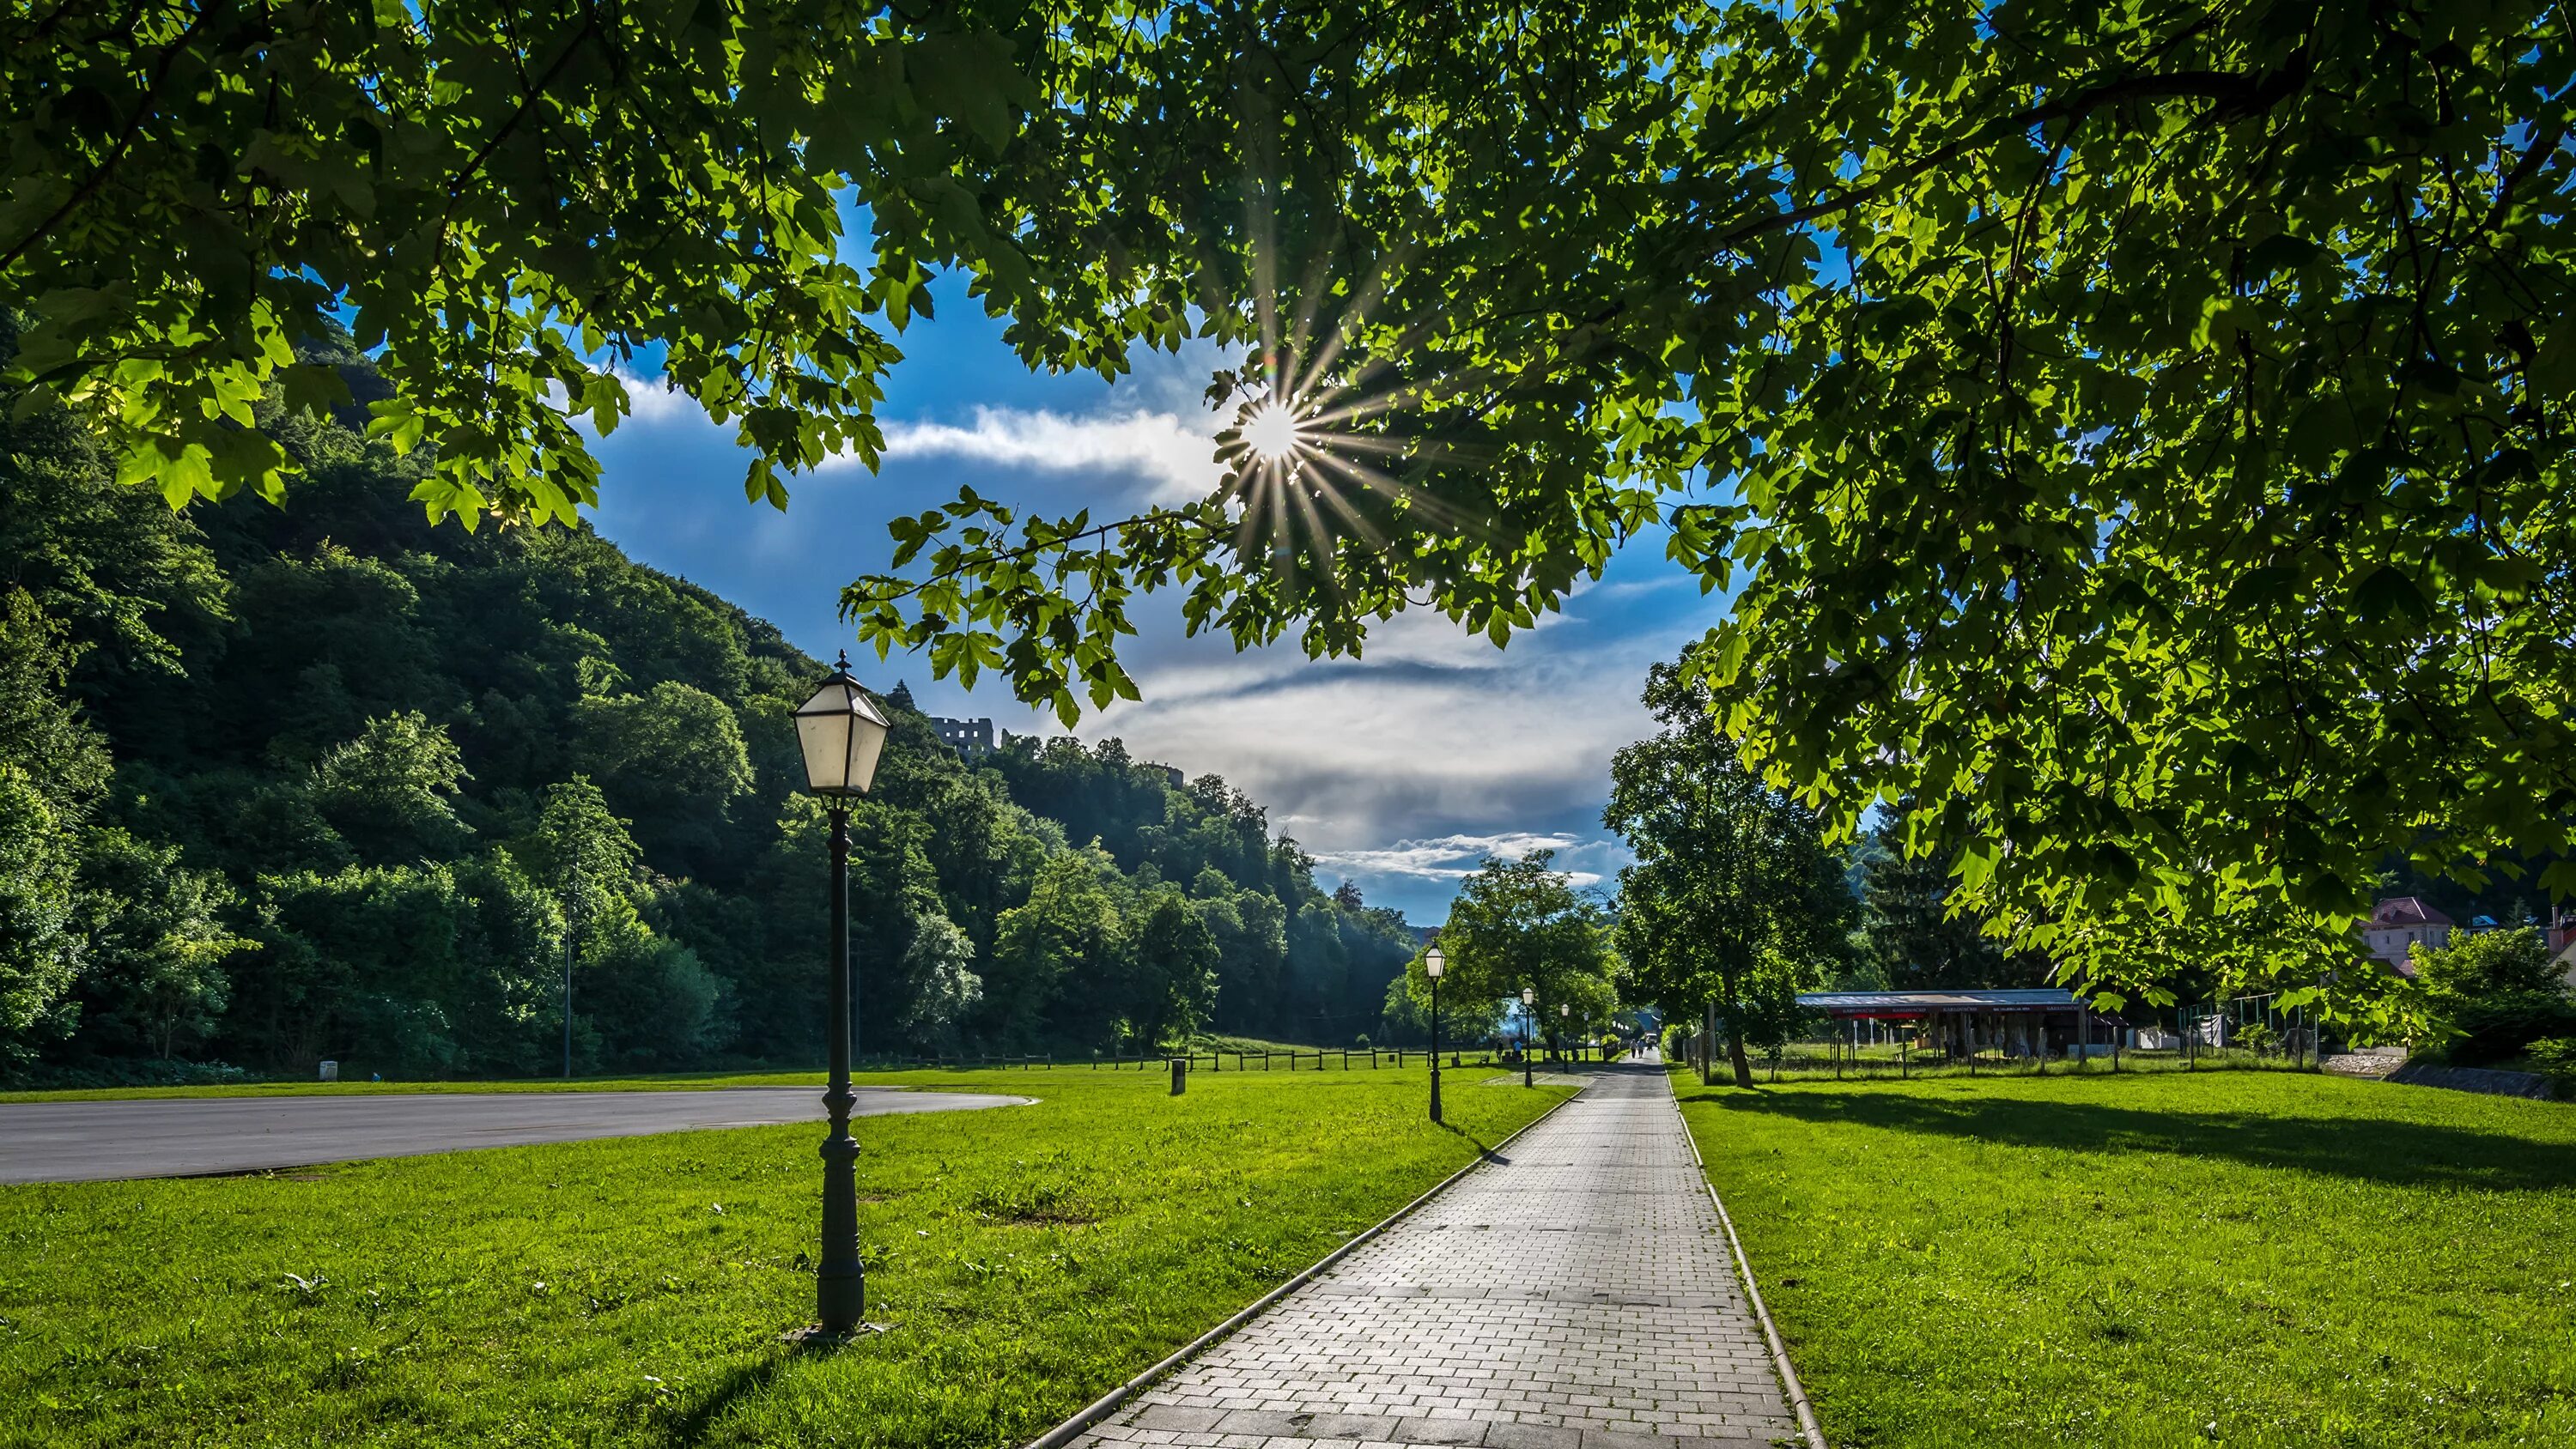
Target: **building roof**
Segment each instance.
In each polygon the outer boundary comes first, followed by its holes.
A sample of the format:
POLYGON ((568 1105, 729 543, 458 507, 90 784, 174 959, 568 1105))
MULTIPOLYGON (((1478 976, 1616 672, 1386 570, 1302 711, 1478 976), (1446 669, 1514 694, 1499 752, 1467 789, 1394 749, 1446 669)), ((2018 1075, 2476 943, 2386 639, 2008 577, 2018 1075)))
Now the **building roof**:
POLYGON ((1799 1005, 1841 1016, 1908 1016, 1950 1012, 2023 1013, 2075 1010, 2078 1004, 2071 992, 2055 988, 2019 988, 1910 991, 1801 993, 1797 998, 1799 1005))
POLYGON ((2448 916, 2414 896, 2381 899, 2377 904, 2370 921, 2370 927, 2384 929, 2423 926, 2451 926, 2455 924, 2448 916))

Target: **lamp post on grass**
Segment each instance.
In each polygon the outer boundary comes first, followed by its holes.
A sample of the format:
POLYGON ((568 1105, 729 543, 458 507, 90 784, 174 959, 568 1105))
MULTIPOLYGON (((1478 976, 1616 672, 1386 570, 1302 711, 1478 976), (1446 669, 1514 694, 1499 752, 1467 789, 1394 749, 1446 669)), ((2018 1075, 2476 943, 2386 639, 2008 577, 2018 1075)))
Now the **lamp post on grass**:
MULTIPOLYGON (((1562 1031, 1552 1032, 1551 1052, 1561 1064, 1564 1060, 1562 1044, 1562 1031)), ((1560 1020, 1561 1026, 1570 1016, 1570 1003, 1560 1002, 1560 1020)))
POLYGON ((1536 995, 1534 986, 1525 986, 1520 996, 1524 1007, 1523 1059, 1524 1063, 1524 1088, 1534 1086, 1531 1067, 1531 1050, 1535 1024, 1534 1009, 1536 995))
POLYGON ((1445 955, 1436 944, 1425 951, 1424 965, 1431 992, 1431 1042, 1430 1119, 1435 1125, 1443 1121, 1442 1111, 1439 1054, 1440 1050, 1438 989, 1445 970, 1445 955))
POLYGON ((855 1162, 858 1147, 850 1133, 853 993, 848 944, 848 799, 867 793, 890 724, 852 677, 844 653, 833 673, 794 716, 810 790, 830 803, 829 1003, 826 1027, 830 1080, 824 1102, 830 1115, 830 1131, 820 1150, 825 1165, 821 1245, 817 1273, 818 1322, 803 1335, 810 1341, 838 1339, 860 1326, 864 1309, 864 1273, 858 1250, 855 1162))
POLYGON ((563 962, 563 1078, 569 1082, 573 1074, 573 1026, 572 1009, 573 967, 577 930, 580 877, 577 863, 570 873, 570 885, 565 898, 566 929, 563 962))

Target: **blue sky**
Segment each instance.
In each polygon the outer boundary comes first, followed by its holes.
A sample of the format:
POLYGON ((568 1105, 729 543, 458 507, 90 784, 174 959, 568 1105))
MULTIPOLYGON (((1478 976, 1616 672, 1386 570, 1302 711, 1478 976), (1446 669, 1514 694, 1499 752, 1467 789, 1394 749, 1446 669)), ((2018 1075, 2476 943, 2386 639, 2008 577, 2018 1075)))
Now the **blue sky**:
MULTIPOLYGON (((1623 552, 1603 581, 1576 594, 1562 614, 1501 650, 1431 614, 1407 615, 1376 632, 1362 661, 1308 661, 1292 643, 1238 655, 1223 639, 1186 639, 1175 609, 1146 603, 1128 661, 1144 697, 1085 718, 1073 731, 1087 740, 1120 735, 1138 757, 1223 776, 1269 808, 1271 823, 1316 854, 1324 883, 1354 879, 1372 903, 1397 906, 1421 924, 1442 920, 1458 878, 1483 855, 1555 846, 1562 868, 1606 880, 1627 857, 1598 824, 1612 752, 1650 729, 1637 697, 1650 662, 1671 658, 1715 618, 1715 604, 1648 539, 1623 552)), ((834 612, 840 585, 889 561, 885 519, 947 501, 963 483, 994 499, 1060 511, 1197 495, 1216 477, 1210 440, 1220 423, 1200 397, 1217 352, 1139 353, 1134 374, 1117 382, 1031 373, 953 276, 934 286, 938 320, 911 326, 881 414, 890 449, 878 474, 852 463, 794 479, 786 512, 742 501, 740 450, 688 400, 638 385, 634 416, 597 446, 604 471, 594 525, 639 560, 698 583, 775 622, 798 646, 825 659, 852 641, 834 612)), ((1054 717, 1030 712, 989 676, 970 692, 931 677, 925 662, 851 650, 862 677, 882 690, 903 679, 930 713, 994 719, 1014 733, 1058 733, 1054 717)))

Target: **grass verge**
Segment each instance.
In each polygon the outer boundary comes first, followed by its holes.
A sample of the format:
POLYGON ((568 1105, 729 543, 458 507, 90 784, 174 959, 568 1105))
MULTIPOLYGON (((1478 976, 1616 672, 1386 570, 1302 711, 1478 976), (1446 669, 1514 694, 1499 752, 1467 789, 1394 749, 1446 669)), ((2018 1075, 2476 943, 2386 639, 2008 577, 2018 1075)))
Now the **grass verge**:
POLYGON ((1684 1110, 1830 1441, 1841 1449, 2018 1444, 2387 1446, 2576 1444, 2576 1108, 2310 1075, 2211 1073, 1784 1085, 1747 1092, 1677 1079, 1684 1110))
POLYGON ((922 1073, 875 1079, 1038 1095, 1034 1108, 871 1119, 859 1123, 862 1234, 876 1334, 827 1355, 791 1352, 777 1335, 809 1319, 818 1173, 815 1126, 745 1129, 389 1160, 243 1178, 0 1188, 0 1445, 247 1444, 601 1446, 796 1445, 1003 1446, 1025 1441, 1393 1210, 1562 1097, 1562 1091, 1451 1090, 1445 1130, 1424 1121, 1424 1070, 1194 1076, 1182 1099, 1143 1073, 922 1073))

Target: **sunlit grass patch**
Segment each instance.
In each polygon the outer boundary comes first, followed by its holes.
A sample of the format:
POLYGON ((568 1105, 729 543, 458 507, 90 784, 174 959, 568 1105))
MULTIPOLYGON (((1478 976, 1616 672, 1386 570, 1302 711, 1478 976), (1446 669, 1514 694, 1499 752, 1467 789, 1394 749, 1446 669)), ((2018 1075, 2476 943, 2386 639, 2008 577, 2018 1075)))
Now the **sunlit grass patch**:
POLYGON ((2264 1072, 1785 1084, 1747 1092, 1676 1078, 1689 1121, 1832 1443, 1845 1449, 1964 1445, 2484 1445, 2576 1443, 2576 1108, 2327 1077, 2264 1072))
POLYGON ((1340 1244, 1562 1097, 1561 1091, 1475 1093, 1449 1103, 1450 1129, 1426 1122, 1427 1073, 1420 1069, 1197 1077, 1179 1099, 1154 1075, 1078 1071, 926 1074, 906 1080, 1038 1096, 1035 1107, 865 1119, 856 1125, 871 1334, 836 1354, 798 1355, 777 1337, 811 1318, 821 1124, 680 1134, 359 1163, 243 1178, 0 1188, 0 1445, 250 1444, 513 1445, 1011 1445, 1023 1442, 1340 1244))

